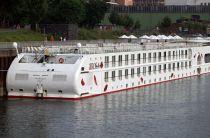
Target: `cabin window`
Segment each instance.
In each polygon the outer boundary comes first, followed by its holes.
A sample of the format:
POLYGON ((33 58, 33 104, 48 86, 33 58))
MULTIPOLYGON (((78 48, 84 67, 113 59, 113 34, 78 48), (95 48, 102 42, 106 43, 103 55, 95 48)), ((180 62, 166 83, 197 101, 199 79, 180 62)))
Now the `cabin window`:
POLYGON ((178 61, 177 64, 177 69, 179 70, 180 65, 178 61))
POLYGON ((151 53, 148 53, 148 61, 151 62, 151 57, 152 59, 151 53))
POLYGON ((184 62, 181 62, 181 67, 183 70, 184 64, 184 62))
POLYGON ((109 56, 105 56, 105 67, 108 68, 109 66, 109 56))
POLYGON ((115 71, 112 71, 112 80, 115 81, 115 71))
POLYGON ((164 52, 164 60, 166 60, 166 52, 164 52))
POLYGON ((131 68, 131 77, 134 77, 134 68, 131 68))
POLYGON ((134 64, 135 58, 135 54, 131 54, 131 64, 134 64))
POLYGON ((141 67, 138 67, 137 70, 137 76, 140 76, 140 71, 141 73, 140 68, 141 67))
POLYGON ((175 63, 173 63, 173 70, 175 70, 175 63))
POLYGON ((155 51, 153 54, 153 62, 156 62, 156 59, 157 55, 155 51))
POLYGON ((181 50, 181 55, 184 55, 184 50, 181 50))
POLYGON ((118 72, 119 80, 122 80, 122 70, 119 70, 118 72))
POLYGON ((153 53, 153 58, 156 58, 156 52, 153 53))
POLYGON ((171 57, 171 51, 168 51, 168 57, 171 57))
POLYGON ((121 66, 122 66, 122 55, 119 55, 118 65, 121 66))
POLYGON ((210 63, 210 54, 205 54, 204 58, 205 62, 206 63, 210 63))
POLYGON ((137 54, 137 59, 139 65, 141 59, 141 55, 139 54, 137 54))
POLYGON ((163 67, 164 72, 166 72, 166 64, 164 64, 163 67))
POLYGON ((112 67, 115 67, 116 57, 117 56, 112 56, 112 67))
POLYGON ((193 57, 192 56, 192 50, 190 48, 188 52, 189 54, 189 58, 193 57))
POLYGON ((128 79, 128 69, 125 69, 125 78, 128 79))
POLYGON ((159 72, 161 72, 161 65, 159 65, 158 68, 159 72))
POLYGON ((193 66, 192 65, 190 60, 189 63, 189 67, 193 66))
POLYGON ((148 74, 151 75, 151 70, 152 72, 151 66, 148 66, 148 74))
POLYGON ((175 57, 175 51, 173 51, 173 57, 175 57))
POLYGON ((158 52, 158 60, 161 61, 161 52, 158 52))
POLYGON ((154 65, 153 68, 153 72, 156 73, 156 65, 154 65))
POLYGON ((169 62, 168 66, 169 72, 171 69, 171 64, 169 62))
POLYGON ((146 67, 143 67, 143 75, 146 75, 146 67))
POLYGON ((108 73, 109 72, 105 72, 104 78, 105 82, 108 82, 108 76, 109 78, 108 73))
POLYGON ((187 66, 187 62, 185 62, 185 68, 187 68, 188 64, 187 66))
POLYGON ((129 57, 128 55, 125 55, 125 65, 128 65, 128 61, 129 57))
POLYGON ((143 53, 143 63, 147 62, 146 61, 146 53, 143 53))
POLYGON ((171 51, 168 51, 168 60, 171 60, 171 51))

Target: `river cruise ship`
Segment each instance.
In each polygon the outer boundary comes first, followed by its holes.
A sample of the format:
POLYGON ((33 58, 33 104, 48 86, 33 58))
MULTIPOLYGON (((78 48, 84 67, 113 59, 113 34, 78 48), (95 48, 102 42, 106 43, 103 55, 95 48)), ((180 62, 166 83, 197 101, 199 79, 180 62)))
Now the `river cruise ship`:
POLYGON ((203 74, 210 72, 210 47, 208 44, 184 41, 182 42, 156 42, 134 43, 111 43, 89 44, 77 44, 74 46, 56 46, 34 47, 25 47, 19 55, 13 61, 8 71, 6 83, 7 85, 8 97, 31 98, 43 98, 78 99, 90 97, 140 87, 170 81, 203 74), (31 51, 31 49, 36 49, 31 51))

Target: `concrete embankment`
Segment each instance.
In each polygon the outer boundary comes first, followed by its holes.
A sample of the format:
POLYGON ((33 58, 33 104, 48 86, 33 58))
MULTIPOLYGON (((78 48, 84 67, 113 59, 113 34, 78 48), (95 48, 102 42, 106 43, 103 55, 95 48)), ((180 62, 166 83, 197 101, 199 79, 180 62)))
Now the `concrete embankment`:
POLYGON ((11 63, 16 55, 16 51, 15 49, 11 47, 12 48, 1 48, 0 46, 0 97, 5 96, 7 95, 6 88, 6 77, 7 71, 11 63))

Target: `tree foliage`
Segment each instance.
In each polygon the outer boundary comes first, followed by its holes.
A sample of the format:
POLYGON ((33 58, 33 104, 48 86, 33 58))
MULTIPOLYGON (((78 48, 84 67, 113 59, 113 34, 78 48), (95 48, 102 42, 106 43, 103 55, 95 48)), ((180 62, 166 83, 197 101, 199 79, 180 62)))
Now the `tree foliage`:
POLYGON ((118 25, 119 23, 119 16, 117 12, 114 11, 113 10, 108 18, 110 22, 114 25, 118 25))
POLYGON ((46 23, 78 23, 82 21, 84 16, 84 6, 81 2, 80 0, 54 0, 48 2, 49 6, 47 16, 44 21, 46 23))
MULTIPOLYGON (((126 14, 124 15, 119 15, 118 13, 114 12, 112 12, 109 17, 109 21, 113 24, 121 26, 123 26, 128 29, 131 28, 135 28, 134 21, 130 16, 126 14)), ((139 27, 140 29, 140 22, 137 22, 136 26, 137 28, 139 27)))
POLYGON ((93 27, 97 24, 104 18, 107 8, 107 6, 105 0, 88 0, 90 1, 82 0, 1 0, 0 3, 0 26, 10 26, 18 24, 23 24, 23 25, 27 24, 48 23, 54 23, 52 24, 59 23, 70 23, 77 24, 88 27, 93 27))
POLYGON ((161 27, 166 28, 166 27, 170 27, 172 22, 170 18, 167 16, 165 16, 162 21, 161 23, 161 27))
POLYGON ((141 27, 140 21, 138 20, 135 22, 134 29, 140 29, 141 27))
POLYGON ((97 24, 101 22, 101 21, 104 17, 107 10, 107 6, 105 2, 106 1, 100 0, 91 0, 85 3, 85 7, 86 11, 85 18, 82 24, 83 25, 87 27, 92 28, 97 24))

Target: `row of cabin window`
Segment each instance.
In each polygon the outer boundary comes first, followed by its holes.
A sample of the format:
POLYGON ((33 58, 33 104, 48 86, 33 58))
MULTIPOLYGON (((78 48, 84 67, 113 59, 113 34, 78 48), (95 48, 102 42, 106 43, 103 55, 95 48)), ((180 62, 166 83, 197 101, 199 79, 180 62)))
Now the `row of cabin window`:
POLYGON ((179 70, 181 68, 182 70, 185 66, 185 68, 191 67, 191 61, 187 62, 181 62, 171 63, 160 65, 155 65, 146 67, 142 67, 127 69, 124 70, 124 74, 123 76, 123 70, 118 70, 118 76, 116 76, 116 71, 112 71, 111 73, 111 77, 109 77, 109 72, 105 72, 104 78, 106 82, 107 82, 109 78, 112 78, 112 80, 115 80, 115 77, 119 77, 119 79, 122 79, 122 77, 125 76, 125 78, 128 78, 129 75, 133 78, 136 73, 138 77, 141 74, 146 75, 148 73, 150 76, 151 74, 151 72, 156 73, 158 70, 161 74, 162 69, 165 73, 167 69, 168 70, 171 71, 171 70, 175 71, 175 69, 179 70), (130 70, 130 74, 129 74, 129 70, 130 70), (153 71, 152 69, 153 66, 153 71))
MULTIPOLYGON (((142 57, 140 53, 136 55, 137 54, 131 54, 131 60, 135 60, 138 59, 136 60, 144 59, 149 58, 147 59, 155 58, 159 57, 157 58, 165 57, 166 59, 167 55, 167 52, 163 52, 163 55, 162 52, 155 52, 153 53, 145 53, 141 54, 143 55, 142 57)), ((168 57, 175 56, 185 56, 183 55, 187 56, 188 55, 188 51, 186 50, 181 50, 177 51, 168 51, 168 57)), ((119 55, 118 58, 118 62, 123 61, 123 56, 121 55, 119 55)), ((105 56, 105 63, 109 63, 110 62, 109 60, 109 56, 105 56)), ((116 62, 116 57, 115 55, 110 58, 112 59, 111 62, 116 62)), ((124 56, 125 58, 124 60, 127 61, 129 60, 129 56, 128 54, 124 56)))

